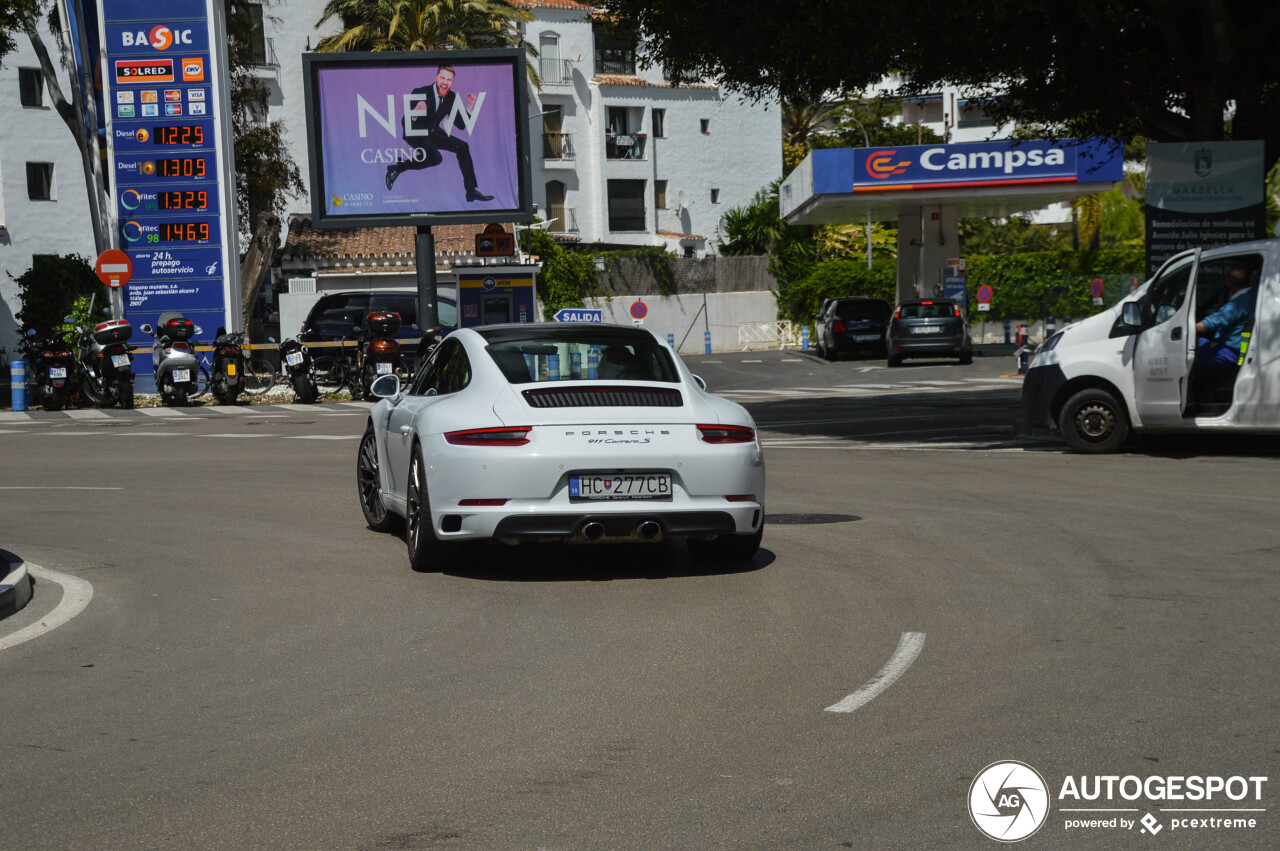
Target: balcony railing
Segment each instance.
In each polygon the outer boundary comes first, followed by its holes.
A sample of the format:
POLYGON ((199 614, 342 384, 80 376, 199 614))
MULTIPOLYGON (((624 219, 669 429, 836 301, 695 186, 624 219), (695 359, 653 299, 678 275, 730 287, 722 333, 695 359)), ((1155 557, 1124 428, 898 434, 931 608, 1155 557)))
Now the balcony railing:
POLYGON ((631 159, 636 160, 646 160, 646 150, 647 138, 646 134, 610 134, 606 133, 605 150, 606 159, 613 160, 631 159))
POLYGON ((264 37, 250 44, 246 57, 248 66, 259 68, 278 70, 280 65, 274 46, 274 38, 264 37))
POLYGON ((544 85, 567 85, 572 83, 572 64, 570 60, 549 58, 541 58, 539 72, 544 85))
POLYGON ((553 209, 551 217, 555 219, 548 228, 549 232, 559 234, 579 234, 579 229, 576 217, 576 208, 566 208, 553 209))
POLYGON ((543 137, 543 160, 575 160, 575 153, 573 148, 570 134, 561 132, 544 132, 543 137))

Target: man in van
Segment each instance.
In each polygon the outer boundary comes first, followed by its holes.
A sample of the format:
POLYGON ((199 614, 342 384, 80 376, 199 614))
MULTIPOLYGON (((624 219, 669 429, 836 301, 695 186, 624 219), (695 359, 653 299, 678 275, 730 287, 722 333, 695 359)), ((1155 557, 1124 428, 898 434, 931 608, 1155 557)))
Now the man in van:
POLYGON ((1226 304, 1196 324, 1195 329, 1198 336, 1195 367, 1211 369, 1228 369, 1238 364, 1242 344, 1244 327, 1253 315, 1256 307, 1257 291, 1251 284, 1251 271, 1243 265, 1234 265, 1225 276, 1225 284, 1230 297, 1226 304))

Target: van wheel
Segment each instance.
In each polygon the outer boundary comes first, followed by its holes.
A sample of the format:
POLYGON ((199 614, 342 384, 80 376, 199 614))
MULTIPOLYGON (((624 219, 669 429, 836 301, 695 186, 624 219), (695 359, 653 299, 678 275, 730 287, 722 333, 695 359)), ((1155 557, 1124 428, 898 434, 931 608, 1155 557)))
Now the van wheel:
POLYGON ((1077 452, 1091 454, 1101 454, 1117 451, 1129 436, 1130 427, 1126 410, 1111 393, 1101 389, 1091 388, 1076 392, 1063 406, 1058 417, 1059 430, 1068 445, 1077 452))

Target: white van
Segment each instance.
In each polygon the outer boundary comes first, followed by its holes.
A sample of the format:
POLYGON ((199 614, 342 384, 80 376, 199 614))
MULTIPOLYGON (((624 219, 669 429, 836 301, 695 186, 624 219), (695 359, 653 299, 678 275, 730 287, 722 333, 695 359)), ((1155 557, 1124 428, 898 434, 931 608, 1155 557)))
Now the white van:
POLYGON ((1031 430, 1056 428, 1070 446, 1081 453, 1116 452, 1131 433, 1222 432, 1280 433, 1280 240, 1265 240, 1184 252, 1171 258, 1152 279, 1109 310, 1067 327, 1047 339, 1031 362, 1022 391, 1023 425, 1031 430), (1254 316, 1245 326, 1244 343, 1236 364, 1224 369, 1193 368, 1197 345, 1196 324, 1227 302, 1226 273, 1240 266, 1249 271, 1257 298, 1254 316))

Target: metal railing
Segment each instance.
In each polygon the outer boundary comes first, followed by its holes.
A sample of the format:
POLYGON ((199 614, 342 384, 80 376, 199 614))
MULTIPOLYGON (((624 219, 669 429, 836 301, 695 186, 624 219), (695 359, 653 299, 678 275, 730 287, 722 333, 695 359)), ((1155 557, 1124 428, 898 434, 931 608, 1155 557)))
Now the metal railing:
POLYGON ((247 64, 254 67, 274 69, 279 70, 280 64, 274 46, 274 39, 269 37, 263 37, 259 43, 252 44, 247 57, 247 64))
POLYGON ((543 132, 543 160, 572 160, 576 158, 571 139, 571 134, 560 132, 543 132))
POLYGON ((628 134, 606 135, 605 149, 606 159, 611 160, 629 159, 638 160, 646 160, 647 135, 642 133, 628 134))
POLYGON ((562 214, 558 216, 552 216, 557 220, 552 222, 548 229, 551 233, 566 234, 576 234, 580 232, 576 218, 576 208, 564 208, 561 210, 554 211, 562 214))
POLYGON ((738 341, 742 351, 750 351, 755 347, 766 349, 794 347, 799 343, 791 320, 779 320, 777 321, 742 323, 738 325, 738 341))
POLYGON ((541 58, 539 72, 543 85, 566 85, 572 83, 572 62, 566 59, 541 58))

